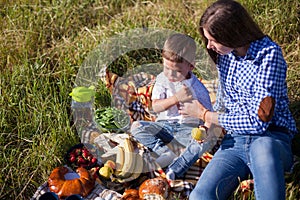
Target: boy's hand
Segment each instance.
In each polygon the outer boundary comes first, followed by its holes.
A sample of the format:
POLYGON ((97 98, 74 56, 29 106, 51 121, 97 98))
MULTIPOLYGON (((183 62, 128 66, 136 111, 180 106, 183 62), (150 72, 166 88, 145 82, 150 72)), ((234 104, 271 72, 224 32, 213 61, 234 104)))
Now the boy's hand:
POLYGON ((192 92, 190 90, 187 86, 183 85, 183 88, 181 89, 176 93, 174 95, 176 98, 179 104, 179 102, 184 102, 192 100, 193 96, 192 97, 192 92))
POLYGON ((186 102, 181 105, 179 111, 180 114, 184 116, 188 116, 198 118, 200 119, 201 111, 202 106, 204 108, 202 104, 200 104, 198 100, 194 100, 192 101, 186 102))

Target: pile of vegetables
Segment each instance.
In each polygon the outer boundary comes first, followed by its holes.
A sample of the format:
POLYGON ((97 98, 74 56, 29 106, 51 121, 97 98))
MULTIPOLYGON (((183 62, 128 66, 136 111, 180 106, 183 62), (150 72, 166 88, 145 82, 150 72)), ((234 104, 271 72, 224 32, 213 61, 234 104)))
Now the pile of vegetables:
POLYGON ((104 107, 106 108, 97 109, 95 112, 95 121, 98 125, 101 131, 105 133, 109 132, 113 132, 118 133, 124 132, 129 128, 130 124, 130 118, 128 114, 124 111, 116 108, 114 107, 104 107))

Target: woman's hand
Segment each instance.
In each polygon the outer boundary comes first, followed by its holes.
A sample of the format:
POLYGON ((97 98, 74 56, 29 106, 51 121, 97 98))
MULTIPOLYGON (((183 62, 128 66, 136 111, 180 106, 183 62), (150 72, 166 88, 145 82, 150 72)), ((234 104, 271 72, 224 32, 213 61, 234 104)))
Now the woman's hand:
POLYGON ((181 104, 179 108, 179 113, 184 116, 188 116, 197 118, 203 121, 208 124, 214 123, 215 125, 219 125, 218 118, 218 114, 219 113, 210 111, 203 106, 198 100, 193 100, 181 104))

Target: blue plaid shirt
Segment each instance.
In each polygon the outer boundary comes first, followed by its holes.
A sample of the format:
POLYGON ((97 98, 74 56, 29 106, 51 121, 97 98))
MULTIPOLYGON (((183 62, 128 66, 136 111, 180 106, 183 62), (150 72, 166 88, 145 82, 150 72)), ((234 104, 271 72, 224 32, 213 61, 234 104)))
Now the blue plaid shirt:
POLYGON ((223 111, 224 113, 219 114, 219 122, 226 130, 241 134, 259 134, 264 132, 270 124, 288 128, 292 134, 297 132, 295 122, 289 110, 289 102, 287 94, 286 74, 287 66, 282 53, 281 48, 267 36, 259 40, 252 42, 245 57, 239 57, 233 52, 227 55, 219 56, 217 67, 219 71, 219 78, 220 82, 217 100, 213 110, 219 111, 223 111), (273 97, 276 102, 274 114, 272 120, 268 122, 261 121, 258 116, 258 111, 261 101, 268 96, 273 97))

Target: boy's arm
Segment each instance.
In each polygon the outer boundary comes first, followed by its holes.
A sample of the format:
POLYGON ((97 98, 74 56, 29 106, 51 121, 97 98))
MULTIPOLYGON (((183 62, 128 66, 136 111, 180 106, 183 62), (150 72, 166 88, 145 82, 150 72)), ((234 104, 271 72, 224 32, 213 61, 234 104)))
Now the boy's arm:
POLYGON ((168 109, 172 106, 178 104, 178 101, 176 97, 177 96, 173 96, 165 99, 153 99, 152 102, 152 107, 154 112, 158 113, 164 111, 168 109))
POLYGON ((179 102, 185 102, 191 100, 192 100, 193 97, 191 92, 187 86, 186 88, 185 84, 182 89, 181 89, 176 93, 172 96, 168 98, 164 99, 153 99, 152 102, 152 107, 154 112, 160 112, 164 111, 168 109, 172 106, 179 104, 179 102))

